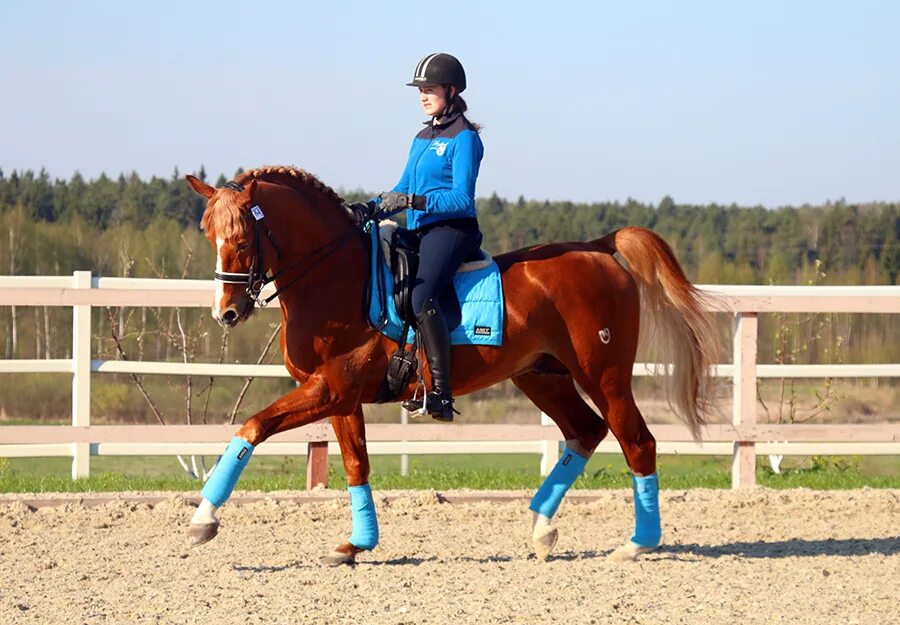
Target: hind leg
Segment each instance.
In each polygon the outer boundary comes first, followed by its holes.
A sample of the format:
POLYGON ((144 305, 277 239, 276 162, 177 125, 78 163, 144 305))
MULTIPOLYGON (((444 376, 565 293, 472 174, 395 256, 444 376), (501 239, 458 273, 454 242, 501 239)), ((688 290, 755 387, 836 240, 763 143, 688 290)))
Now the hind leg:
POLYGON ((584 401, 579 394, 570 375, 529 373, 513 378, 513 382, 531 399, 533 403, 554 420, 565 437, 567 449, 536 494, 529 507, 533 511, 532 544, 538 559, 546 560, 558 540, 558 530, 552 526, 551 521, 567 490, 582 471, 589 457, 608 432, 606 423, 584 401))
POLYGON ((649 430, 634 400, 631 388, 631 370, 623 367, 609 367, 601 373, 599 384, 585 379, 582 385, 604 415, 611 430, 619 442, 627 462, 633 473, 633 485, 635 516, 635 530, 630 540, 614 552, 611 557, 618 560, 631 560, 641 553, 648 551, 658 546, 661 538, 661 525, 658 500, 658 481, 656 473, 656 442, 649 430))
POLYGON ((656 473, 656 442, 636 404, 631 389, 631 368, 626 372, 617 367, 610 367, 601 372, 599 384, 585 380, 579 382, 604 416, 612 432, 619 442, 628 465, 636 476, 647 476, 656 473))

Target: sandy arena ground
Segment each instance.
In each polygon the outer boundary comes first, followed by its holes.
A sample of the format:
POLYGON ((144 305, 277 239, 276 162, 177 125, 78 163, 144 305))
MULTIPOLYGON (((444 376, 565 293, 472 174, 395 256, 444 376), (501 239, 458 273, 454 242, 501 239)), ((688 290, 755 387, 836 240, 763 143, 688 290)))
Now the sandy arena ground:
POLYGON ((0 498, 0 624, 60 624, 201 623, 205 625, 306 623, 375 624, 612 623, 871 624, 900 623, 900 490, 863 490, 841 492, 785 491, 666 491, 662 500, 665 547, 634 562, 616 563, 605 556, 628 537, 632 520, 630 493, 622 491, 577 492, 597 496, 596 502, 564 503, 556 520, 562 536, 549 562, 537 562, 529 549, 530 518, 525 501, 442 504, 434 492, 377 494, 383 541, 374 553, 362 555, 356 567, 323 568, 317 560, 350 529, 346 500, 302 504, 271 500, 223 508, 221 534, 205 547, 189 548, 186 533, 192 509, 183 497, 169 496, 159 504, 115 502, 92 508, 75 503, 35 510, 0 498))

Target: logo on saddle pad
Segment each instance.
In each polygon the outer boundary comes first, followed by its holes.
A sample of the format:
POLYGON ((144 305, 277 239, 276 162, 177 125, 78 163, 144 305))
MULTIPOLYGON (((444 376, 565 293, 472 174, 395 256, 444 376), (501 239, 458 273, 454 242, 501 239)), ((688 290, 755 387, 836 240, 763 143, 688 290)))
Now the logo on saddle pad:
POLYGON ((492 331, 490 327, 484 326, 474 325, 474 335, 479 336, 490 336, 492 331))
POLYGON ((437 156, 443 156, 445 152, 448 145, 448 142, 437 141, 432 144, 429 149, 434 150, 437 156))

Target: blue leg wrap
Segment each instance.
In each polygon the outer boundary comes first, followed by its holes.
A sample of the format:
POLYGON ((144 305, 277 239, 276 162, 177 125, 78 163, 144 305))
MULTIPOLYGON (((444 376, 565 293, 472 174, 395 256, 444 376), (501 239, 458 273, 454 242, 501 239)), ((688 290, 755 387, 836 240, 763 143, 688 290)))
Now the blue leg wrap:
POLYGON ((659 508, 658 485, 658 478, 657 474, 644 477, 633 476, 633 485, 635 512, 635 530, 631 541, 641 546, 648 547, 655 547, 659 545, 661 537, 661 522, 659 508))
POLYGON ((217 507, 221 507, 230 496, 242 472, 252 456, 254 446, 241 438, 236 437, 230 442, 214 470, 201 491, 201 495, 217 507))
POLYGON ((379 532, 375 507, 370 485, 367 483, 362 485, 349 487, 352 524, 352 531, 348 541, 356 547, 369 550, 374 548, 378 544, 379 532))
POLYGON ((567 448, 560 459, 545 480, 533 498, 529 507, 534 512, 541 514, 549 519, 553 517, 566 493, 577 478, 583 471, 588 459, 567 448))

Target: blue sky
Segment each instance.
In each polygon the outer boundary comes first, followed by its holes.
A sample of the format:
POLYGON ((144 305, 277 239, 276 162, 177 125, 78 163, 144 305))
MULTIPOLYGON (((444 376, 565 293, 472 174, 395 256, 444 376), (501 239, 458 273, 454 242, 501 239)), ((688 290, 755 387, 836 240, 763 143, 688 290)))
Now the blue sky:
POLYGON ((266 164, 293 164, 311 170, 333 187, 376 191, 392 187, 402 170, 410 141, 423 119, 413 89, 404 86, 423 54, 448 51, 461 58, 468 72, 470 117, 484 125, 485 154, 478 186, 479 195, 597 201, 633 198, 654 203, 668 193, 680 202, 782 205, 838 199, 900 201, 900 3, 884 1, 704 2, 482 2, 401 2, 0 2, 0 166, 5 170, 45 167, 53 177, 136 171, 143 176, 195 171, 202 163, 211 175, 266 164))

